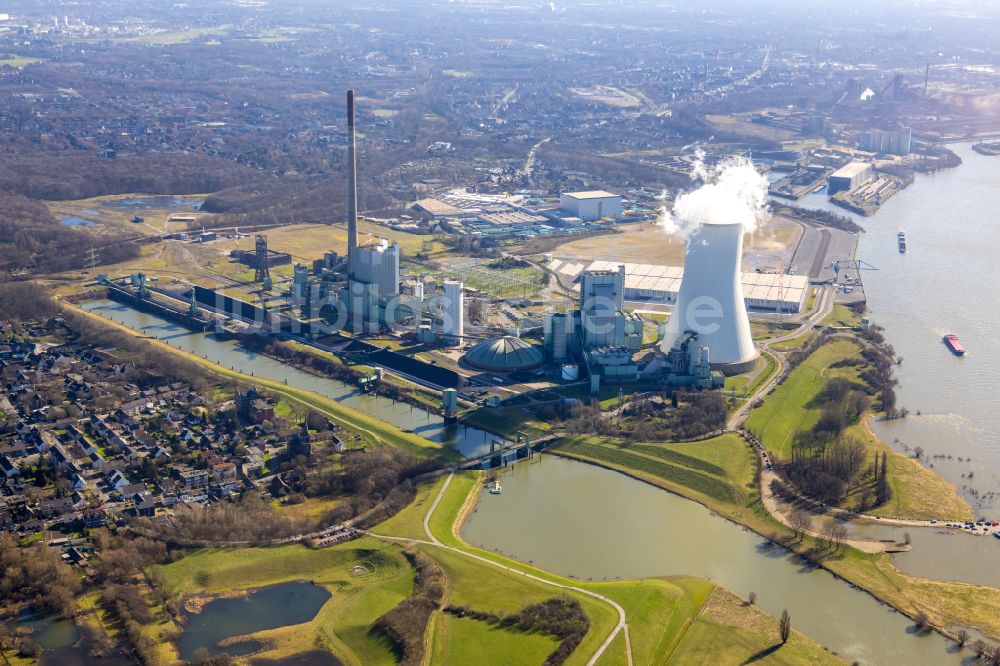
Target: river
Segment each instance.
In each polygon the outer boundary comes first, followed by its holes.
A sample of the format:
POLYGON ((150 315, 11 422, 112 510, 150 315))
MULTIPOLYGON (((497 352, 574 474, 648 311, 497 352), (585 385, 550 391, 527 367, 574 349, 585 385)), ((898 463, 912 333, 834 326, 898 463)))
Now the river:
POLYGON ((458 425, 446 425, 441 417, 409 404, 362 392, 359 388, 333 379, 324 378, 299 370, 284 363, 240 347, 236 342, 220 340, 212 334, 191 331, 165 319, 107 300, 97 300, 82 305, 85 309, 164 341, 175 347, 188 351, 244 373, 280 382, 325 396, 405 430, 410 430, 426 438, 455 448, 466 457, 486 453, 493 435, 479 429, 458 425))
POLYGON ((971 150, 971 143, 950 146, 964 161, 959 167, 928 175, 918 175, 912 185, 886 202, 874 216, 864 219, 829 203, 823 194, 809 195, 795 205, 829 210, 852 217, 867 230, 859 240, 858 257, 879 269, 862 273, 871 320, 885 329, 884 335, 904 361, 896 370, 898 403, 912 412, 906 419, 873 424, 880 438, 903 452, 923 448, 929 466, 958 487, 982 516, 1000 519, 1000 410, 997 406, 996 376, 1000 370, 1000 316, 995 305, 1000 301, 1000 220, 996 212, 1000 202, 1000 157, 986 157, 971 150), (956 333, 970 352, 964 359, 952 356, 942 343, 943 334, 956 333), (906 231, 908 252, 903 256, 897 251, 896 233, 906 231))
POLYGON ((544 454, 539 462, 519 462, 502 477, 503 495, 484 494, 463 528, 463 536, 472 543, 548 570, 586 580, 682 575, 705 577, 744 597, 754 590, 759 605, 775 617, 787 608, 797 629, 846 658, 868 664, 906 663, 912 666, 962 663, 961 656, 952 651, 950 642, 936 634, 917 635, 910 620, 869 596, 760 538, 754 533, 716 515, 703 506, 609 470, 544 454))

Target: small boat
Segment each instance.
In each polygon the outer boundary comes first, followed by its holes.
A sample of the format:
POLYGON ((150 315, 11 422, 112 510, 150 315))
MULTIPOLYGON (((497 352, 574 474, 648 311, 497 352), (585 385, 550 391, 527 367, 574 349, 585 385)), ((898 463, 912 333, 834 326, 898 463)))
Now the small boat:
POLYGON ((490 494, 498 495, 502 493, 502 487, 499 481, 495 481, 493 485, 489 490, 490 494))
POLYGON ((957 356, 966 356, 967 351, 959 341, 957 336, 953 334, 948 334, 943 337, 943 341, 953 354, 957 356))
POLYGON ((899 253, 903 254, 907 252, 906 239, 905 232, 901 231, 897 235, 898 249, 899 253))

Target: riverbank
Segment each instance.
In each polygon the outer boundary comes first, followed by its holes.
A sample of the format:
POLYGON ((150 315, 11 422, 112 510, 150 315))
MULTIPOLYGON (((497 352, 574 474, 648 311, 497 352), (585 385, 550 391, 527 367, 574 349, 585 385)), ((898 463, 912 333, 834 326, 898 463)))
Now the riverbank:
MULTIPOLYGON (((951 627, 974 627, 995 640, 1000 637, 1000 590, 965 583, 941 582, 917 578, 900 570, 886 553, 867 554, 851 548, 833 548, 827 540, 807 535, 799 535, 772 517, 763 505, 759 493, 751 491, 745 503, 726 502, 707 494, 703 490, 684 485, 672 471, 657 473, 653 467, 641 470, 617 462, 591 448, 586 455, 572 449, 565 440, 553 449, 553 453, 618 472, 701 504, 717 514, 748 529, 799 556, 914 620, 922 613, 926 613, 932 626, 946 637, 955 638, 951 627)), ((728 457, 740 455, 741 450, 750 457, 749 447, 743 446, 722 453, 728 457)), ((743 482, 731 479, 737 489, 743 482)))
MULTIPOLYGON (((419 494, 438 498, 432 503, 427 499, 414 507, 426 506, 425 527, 429 534, 443 542, 445 547, 462 552, 473 558, 485 558, 513 572, 525 572, 559 585, 574 586, 605 596, 620 604, 626 614, 628 633, 611 642, 601 663, 688 663, 699 661, 701 652, 708 646, 717 654, 721 650, 733 657, 733 663, 745 660, 762 651, 775 648, 776 620, 716 585, 704 580, 680 576, 598 583, 573 580, 471 545, 461 537, 461 527, 467 517, 476 511, 476 501, 482 496, 483 474, 463 473, 452 478, 451 483, 436 484, 428 489, 420 489, 419 494)), ((784 663, 844 663, 811 640, 793 631, 793 639, 775 654, 784 663)), ((572 660, 587 657, 578 650, 572 660)), ((491 591, 485 588, 481 594, 489 599, 491 591)), ((528 465, 544 464, 521 462, 528 465)))

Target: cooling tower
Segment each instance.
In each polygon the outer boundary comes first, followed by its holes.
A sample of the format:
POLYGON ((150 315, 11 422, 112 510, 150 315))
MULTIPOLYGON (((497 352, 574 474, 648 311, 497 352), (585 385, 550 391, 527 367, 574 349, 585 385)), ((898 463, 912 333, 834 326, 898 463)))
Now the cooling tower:
POLYGON ((683 281, 660 349, 667 353, 678 338, 689 330, 697 334, 697 347, 707 347, 710 351, 712 368, 728 374, 737 374, 751 369, 758 355, 753 342, 741 284, 741 262, 743 235, 743 226, 739 223, 725 224, 703 224, 691 235, 686 252, 683 281))

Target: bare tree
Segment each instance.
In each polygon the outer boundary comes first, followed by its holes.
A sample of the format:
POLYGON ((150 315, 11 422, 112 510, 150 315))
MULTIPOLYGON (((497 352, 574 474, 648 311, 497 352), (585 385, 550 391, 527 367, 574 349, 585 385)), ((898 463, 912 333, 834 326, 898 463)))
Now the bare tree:
POLYGON ((919 631, 928 631, 931 627, 930 619, 926 612, 920 610, 916 615, 914 619, 915 625, 919 631))
POLYGON ((847 528, 839 522, 831 523, 830 534, 831 539, 837 543, 837 549, 840 549, 840 544, 846 540, 848 533, 847 528))
POLYGON ((779 632, 781 643, 786 644, 789 640, 791 629, 791 620, 787 609, 784 609, 780 618, 779 625, 779 632))
POLYGON ((960 629, 956 634, 956 638, 960 648, 964 648, 968 641, 970 636, 968 631, 964 629, 960 629))
POLYGON ((799 509, 793 509, 789 516, 789 521, 792 528, 799 538, 811 528, 812 522, 810 515, 806 511, 799 509))
POLYGON ((756 593, 752 591, 751 591, 748 596, 748 601, 749 605, 753 605, 756 603, 757 597, 756 593))

